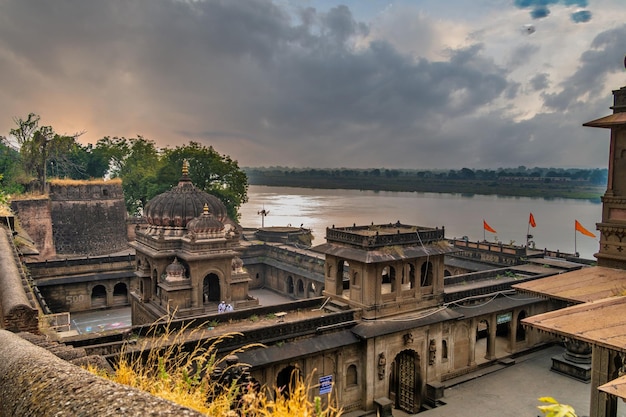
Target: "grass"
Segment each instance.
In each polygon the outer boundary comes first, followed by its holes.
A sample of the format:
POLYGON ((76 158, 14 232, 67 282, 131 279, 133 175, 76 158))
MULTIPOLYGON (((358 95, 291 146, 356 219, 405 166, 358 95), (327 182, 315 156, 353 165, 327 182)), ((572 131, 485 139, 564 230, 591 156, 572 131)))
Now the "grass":
MULTIPOLYGON (((223 335, 205 348, 199 341, 191 353, 183 350, 183 341, 197 331, 184 328, 173 333, 168 327, 159 335, 150 335, 137 344, 144 351, 149 352, 147 357, 143 357, 127 345, 121 354, 112 375, 91 367, 87 369, 109 380, 139 389, 161 398, 166 399, 209 416, 243 416, 260 417, 273 416, 282 417, 301 416, 324 417, 339 417, 342 411, 331 405, 323 405, 319 397, 311 398, 311 378, 295 381, 291 387, 289 396, 283 395, 280 390, 270 387, 261 387, 257 390, 251 388, 252 384, 233 383, 229 386, 222 386, 212 375, 226 374, 231 367, 247 368, 245 364, 230 365, 218 356, 218 347, 221 342, 236 335, 236 333, 223 335)), ((255 344, 230 352, 235 355, 246 349, 262 346, 255 344)))
POLYGON ((113 184, 121 184, 122 180, 119 178, 115 178, 107 180, 103 179, 96 179, 80 180, 61 178, 51 178, 47 181, 51 184, 56 185, 66 186, 87 185, 108 184, 106 185, 113 184))

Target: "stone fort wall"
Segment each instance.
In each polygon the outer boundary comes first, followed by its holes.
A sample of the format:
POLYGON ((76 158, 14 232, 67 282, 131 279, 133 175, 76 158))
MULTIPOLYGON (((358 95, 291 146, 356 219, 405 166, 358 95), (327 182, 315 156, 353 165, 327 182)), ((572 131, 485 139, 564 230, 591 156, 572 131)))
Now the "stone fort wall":
POLYGON ((48 259, 65 255, 86 255, 93 256, 113 253, 126 249, 128 244, 126 220, 127 216, 121 182, 113 180, 109 181, 71 181, 60 180, 49 182, 49 199, 36 198, 20 200, 12 202, 12 208, 17 214, 23 227, 36 244, 41 253, 38 259, 48 259))
POLYGON ((57 255, 68 254, 100 255, 120 251, 127 247, 126 221, 127 216, 122 189, 121 182, 115 181, 96 181, 92 182, 82 182, 77 185, 51 182, 49 189, 53 238, 57 255))
POLYGON ((50 209, 50 199, 43 197, 34 197, 29 199, 11 200, 11 209, 16 214, 19 219, 19 223, 33 241, 39 252, 37 259, 50 259, 55 257, 56 253, 54 245, 50 209))

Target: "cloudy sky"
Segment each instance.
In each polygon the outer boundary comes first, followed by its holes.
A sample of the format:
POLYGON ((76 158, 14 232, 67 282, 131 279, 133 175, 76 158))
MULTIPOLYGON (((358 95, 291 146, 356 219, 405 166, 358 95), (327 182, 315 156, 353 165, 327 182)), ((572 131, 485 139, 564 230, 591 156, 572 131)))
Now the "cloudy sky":
POLYGON ((0 135, 7 135, 15 119, 34 112, 61 134, 85 131, 80 142, 93 143, 105 136, 144 136, 163 148, 196 140, 238 160, 241 166, 436 168, 490 168, 519 166, 606 167, 609 136, 606 130, 581 127, 583 123, 611 113, 612 90, 626 85, 626 71, 623 64, 626 47, 626 1, 620 0, 209 0, 0 0, 0 135))

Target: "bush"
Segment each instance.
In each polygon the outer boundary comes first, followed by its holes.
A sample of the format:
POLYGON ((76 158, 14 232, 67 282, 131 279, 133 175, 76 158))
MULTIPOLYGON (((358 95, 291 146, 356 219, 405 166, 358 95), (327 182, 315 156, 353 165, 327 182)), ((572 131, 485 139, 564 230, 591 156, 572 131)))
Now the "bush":
MULTIPOLYGON (((198 343, 191 353, 184 351, 182 342, 191 338, 198 331, 184 328, 174 333, 167 328, 157 336, 155 331, 136 346, 141 346, 138 351, 130 351, 131 345, 126 345, 111 375, 89 366, 87 369, 107 379, 145 391, 157 397, 166 399, 210 416, 297 416, 338 417, 342 412, 331 405, 323 407, 320 397, 315 397, 312 403, 308 397, 311 389, 310 378, 305 381, 295 380, 288 396, 283 395, 282 390, 255 387, 251 382, 246 385, 237 380, 223 385, 217 382, 215 375, 226 375, 231 368, 248 369, 244 364, 228 364, 226 358, 218 359, 217 348, 222 341, 237 335, 236 333, 223 335, 218 338, 207 348, 198 343), (148 351, 147 359, 141 356, 140 351, 148 351), (273 393, 273 399, 267 393, 273 393)), ((235 354, 248 348, 262 346, 256 344, 231 352, 235 354)))

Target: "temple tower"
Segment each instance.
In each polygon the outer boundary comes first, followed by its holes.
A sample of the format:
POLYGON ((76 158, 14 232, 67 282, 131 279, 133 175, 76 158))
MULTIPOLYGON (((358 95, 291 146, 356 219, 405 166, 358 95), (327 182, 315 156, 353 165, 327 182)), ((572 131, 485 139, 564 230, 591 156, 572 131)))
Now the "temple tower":
POLYGON ((257 305, 258 301, 248 296, 249 275, 243 270, 243 263, 239 257, 240 245, 240 226, 227 216, 226 206, 217 198, 195 187, 188 176, 188 168, 185 160, 182 176, 177 186, 149 201, 144 209, 148 227, 136 229, 136 240, 130 244, 136 251, 137 272, 131 300, 133 324, 151 323, 163 317, 177 318, 215 313, 221 300, 233 305, 235 309, 257 305))
POLYGON ((331 297, 335 304, 342 304, 362 310, 363 318, 374 319, 401 313, 439 306, 443 301, 444 275, 444 255, 455 250, 445 240, 444 229, 405 225, 398 222, 393 224, 331 228, 327 229, 326 236, 327 243, 319 247, 325 254, 325 288, 324 295, 331 297))
POLYGON ((582 126, 605 128, 610 129, 610 140, 607 189, 602 198, 603 205, 602 214, 602 221, 596 225, 601 234, 599 252, 594 255, 598 260, 598 266, 626 269, 626 263, 626 86, 613 91, 614 101, 613 114, 586 123, 582 126))

